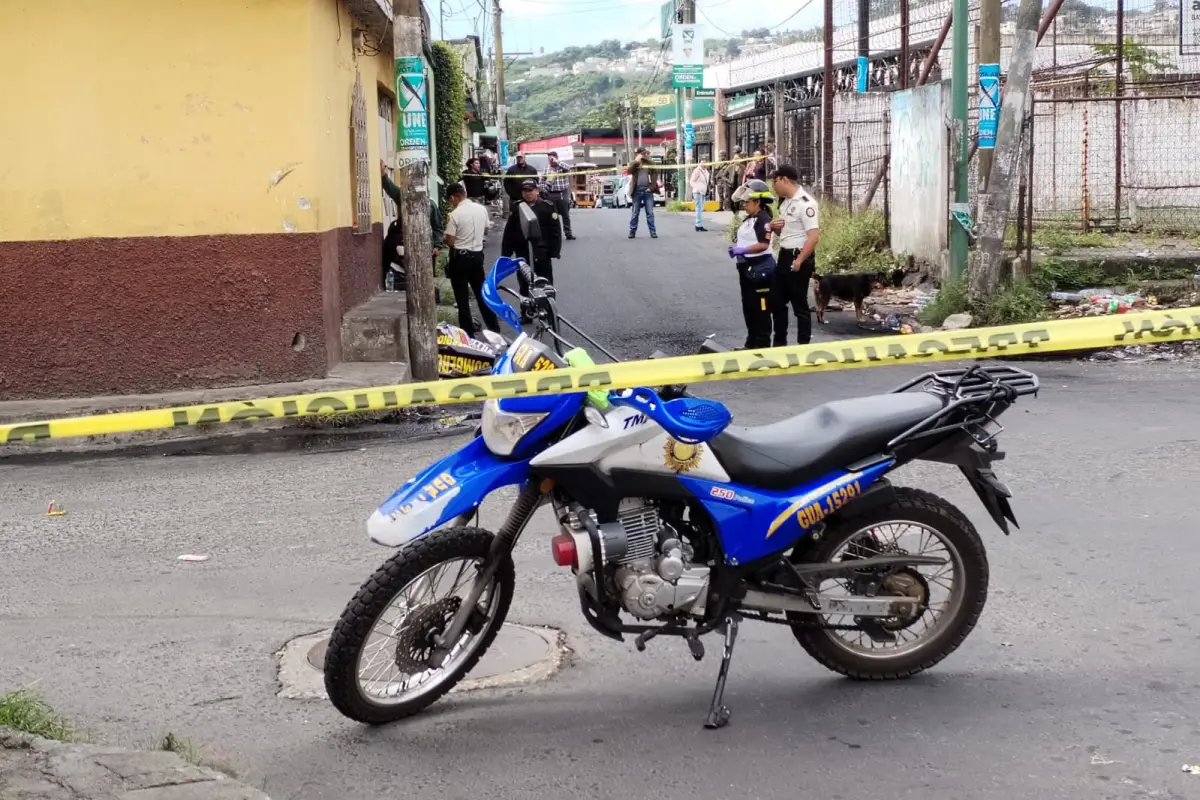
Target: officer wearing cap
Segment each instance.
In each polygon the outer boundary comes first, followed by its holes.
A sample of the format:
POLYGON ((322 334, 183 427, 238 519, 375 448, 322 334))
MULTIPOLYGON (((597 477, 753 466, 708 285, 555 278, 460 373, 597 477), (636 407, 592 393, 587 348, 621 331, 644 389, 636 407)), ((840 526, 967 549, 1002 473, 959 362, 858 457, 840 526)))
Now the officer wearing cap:
POLYGON ((746 217, 737 230, 735 245, 729 248, 729 256, 736 260, 744 319, 747 328, 746 349, 767 348, 771 343, 773 301, 772 292, 775 267, 775 260, 771 252, 772 217, 770 203, 774 198, 765 180, 751 179, 734 193, 732 200, 744 202, 746 217))
MULTIPOLYGON (((561 258, 562 232, 558 214, 554 206, 540 197, 537 178, 526 178, 521 183, 521 201, 530 207, 538 219, 542 240, 533 243, 533 272, 553 284, 553 274, 552 259, 561 258)), ((520 224, 519 205, 514 205, 512 213, 507 221, 502 240, 502 255, 506 257, 529 258, 529 243, 520 224)), ((521 293, 528 296, 530 287, 526 285, 524 276, 518 273, 521 293)))

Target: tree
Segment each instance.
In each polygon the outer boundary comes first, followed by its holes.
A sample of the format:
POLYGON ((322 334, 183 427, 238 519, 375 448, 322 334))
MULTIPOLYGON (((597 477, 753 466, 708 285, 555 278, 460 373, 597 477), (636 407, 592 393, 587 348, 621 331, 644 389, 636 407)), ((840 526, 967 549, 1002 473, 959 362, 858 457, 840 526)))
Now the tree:
MULTIPOLYGON (((461 58, 448 44, 439 41, 433 43, 432 70, 436 89, 434 106, 438 174, 446 188, 460 180, 463 166, 463 123, 466 113, 466 83, 461 58)), ((441 198, 442 212, 449 213, 448 198, 441 198)))
POLYGON ((538 126, 524 119, 509 117, 508 122, 508 133, 510 141, 518 143, 520 142, 533 140, 542 137, 542 132, 538 126))
POLYGON ((741 45, 739 39, 730 39, 726 41, 725 52, 728 57, 733 58, 739 56, 741 53, 741 45))
MULTIPOLYGON (((1158 52, 1139 43, 1129 36, 1125 36, 1123 49, 1124 71, 1135 84, 1148 82, 1151 76, 1169 71, 1172 67, 1171 62, 1158 52)), ((1117 44, 1109 43, 1093 44, 1093 50, 1097 56, 1115 59, 1117 52, 1117 44)), ((1115 80, 1101 84, 1102 91, 1115 91, 1115 80)))

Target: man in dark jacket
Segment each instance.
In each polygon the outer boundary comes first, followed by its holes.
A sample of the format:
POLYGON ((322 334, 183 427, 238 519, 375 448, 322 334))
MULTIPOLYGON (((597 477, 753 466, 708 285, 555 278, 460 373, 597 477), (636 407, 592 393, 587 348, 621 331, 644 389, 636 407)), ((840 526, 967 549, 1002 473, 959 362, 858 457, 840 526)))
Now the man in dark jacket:
MULTIPOLYGON (((386 231, 382 249, 383 271, 383 279, 385 283, 388 269, 395 263, 399 263, 398 248, 403 244, 402 231, 398 215, 386 231)), ((430 213, 432 256, 432 263, 435 268, 437 257, 444 238, 444 224, 438 201, 435 197, 430 197, 430 213)), ((388 176, 386 163, 381 161, 381 178, 383 191, 399 206, 401 202, 401 190, 388 176)), ((398 270, 395 290, 403 290, 407 287, 404 273, 398 270)))
MULTIPOLYGON (((553 272, 552 259, 560 258, 563 238, 558 215, 553 205, 540 197, 537 178, 524 180, 521 186, 521 201, 531 207, 538 220, 541 233, 541 240, 533 244, 533 269, 536 275, 545 278, 553 285, 553 272)), ((502 241, 502 256, 529 259, 529 243, 523 232, 520 220, 520 207, 518 203, 513 208, 506 225, 502 241)), ((518 275, 522 295, 528 296, 530 288, 522 275, 518 275)))
POLYGON ((527 163, 525 155, 518 152, 515 164, 506 170, 505 191, 514 205, 523 200, 522 188, 525 178, 529 177, 538 178, 538 173, 535 167, 527 163))

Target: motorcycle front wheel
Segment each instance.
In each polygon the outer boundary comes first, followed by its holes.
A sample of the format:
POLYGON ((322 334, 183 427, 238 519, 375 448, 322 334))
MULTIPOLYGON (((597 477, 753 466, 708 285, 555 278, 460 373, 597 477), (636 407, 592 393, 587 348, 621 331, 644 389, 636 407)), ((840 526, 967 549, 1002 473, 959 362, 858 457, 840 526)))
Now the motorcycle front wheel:
POLYGON ((445 695, 476 665, 495 638, 509 610, 515 583, 515 569, 510 556, 504 559, 478 601, 478 612, 439 668, 430 668, 427 662, 436 640, 448 627, 461 603, 465 602, 492 543, 493 533, 478 528, 460 527, 435 531, 404 546, 366 581, 346 607, 333 630, 324 663, 325 688, 331 702, 344 716, 374 726, 413 716, 445 695))

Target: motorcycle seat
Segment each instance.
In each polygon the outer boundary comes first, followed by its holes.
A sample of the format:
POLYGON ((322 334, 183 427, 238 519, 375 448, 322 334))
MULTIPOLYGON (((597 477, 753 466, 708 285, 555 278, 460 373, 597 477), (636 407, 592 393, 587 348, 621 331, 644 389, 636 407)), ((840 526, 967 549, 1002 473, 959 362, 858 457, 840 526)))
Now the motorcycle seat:
POLYGON ((925 392, 905 392, 848 399, 826 403, 785 420, 761 426, 728 428, 708 444, 732 480, 749 486, 779 490, 790 489, 883 451, 888 441, 943 408, 942 399, 925 392))

